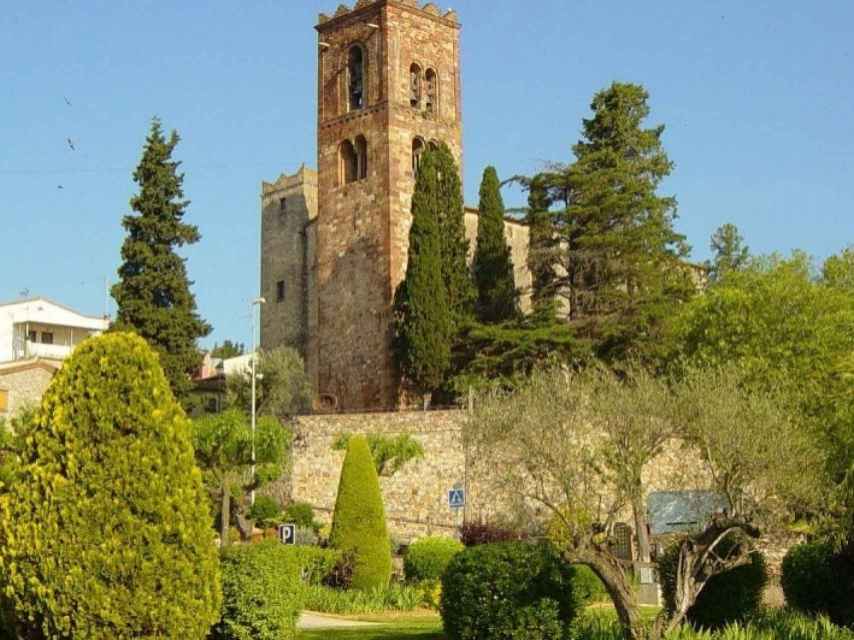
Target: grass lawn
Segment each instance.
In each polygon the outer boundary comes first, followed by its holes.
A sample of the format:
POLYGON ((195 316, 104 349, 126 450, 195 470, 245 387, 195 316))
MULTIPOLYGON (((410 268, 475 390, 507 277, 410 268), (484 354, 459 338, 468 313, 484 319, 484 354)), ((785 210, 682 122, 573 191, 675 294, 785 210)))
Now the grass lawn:
POLYGON ((347 617, 349 619, 370 622, 379 622, 381 626, 367 628, 303 630, 298 635, 298 640, 443 640, 441 619, 436 615, 416 614, 418 615, 394 614, 392 615, 347 617))

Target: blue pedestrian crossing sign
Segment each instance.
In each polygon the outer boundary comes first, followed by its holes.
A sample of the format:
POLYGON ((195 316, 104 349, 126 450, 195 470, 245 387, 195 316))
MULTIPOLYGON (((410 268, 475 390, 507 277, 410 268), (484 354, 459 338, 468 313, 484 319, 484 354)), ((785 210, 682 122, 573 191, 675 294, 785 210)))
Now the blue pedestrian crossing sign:
POLYGON ((448 493, 448 501, 450 509, 459 509, 465 507, 465 490, 462 488, 453 488, 448 493))

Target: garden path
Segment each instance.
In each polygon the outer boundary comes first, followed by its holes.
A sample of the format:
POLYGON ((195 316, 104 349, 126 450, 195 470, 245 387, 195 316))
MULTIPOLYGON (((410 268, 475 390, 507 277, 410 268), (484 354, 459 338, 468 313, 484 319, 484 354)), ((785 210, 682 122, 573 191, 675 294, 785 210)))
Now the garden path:
POLYGON ((379 626, 378 623, 366 622, 344 619, 307 611, 303 611, 297 624, 298 629, 316 629, 349 628, 374 627, 379 626))

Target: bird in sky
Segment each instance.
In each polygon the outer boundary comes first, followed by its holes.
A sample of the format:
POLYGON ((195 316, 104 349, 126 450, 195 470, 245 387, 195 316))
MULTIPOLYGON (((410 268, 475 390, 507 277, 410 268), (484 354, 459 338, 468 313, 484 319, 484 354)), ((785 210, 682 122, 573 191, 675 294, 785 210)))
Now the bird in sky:
POLYGON ((68 145, 72 151, 76 150, 74 143, 71 138, 67 138, 67 143, 68 145))
POLYGON ((64 99, 66 103, 68 106, 72 106, 72 104, 70 100, 66 97, 64 95, 64 99))
POLYGON ((64 189, 63 185, 59 184, 61 185, 57 185, 57 189, 64 189))

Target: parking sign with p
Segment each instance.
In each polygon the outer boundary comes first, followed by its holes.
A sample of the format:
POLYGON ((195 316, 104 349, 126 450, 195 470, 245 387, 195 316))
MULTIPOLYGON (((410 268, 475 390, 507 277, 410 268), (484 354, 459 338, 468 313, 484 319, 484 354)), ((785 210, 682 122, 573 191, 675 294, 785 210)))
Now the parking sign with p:
POLYGON ((281 542, 286 545, 295 545, 296 524, 281 524, 279 527, 279 538, 281 542))

